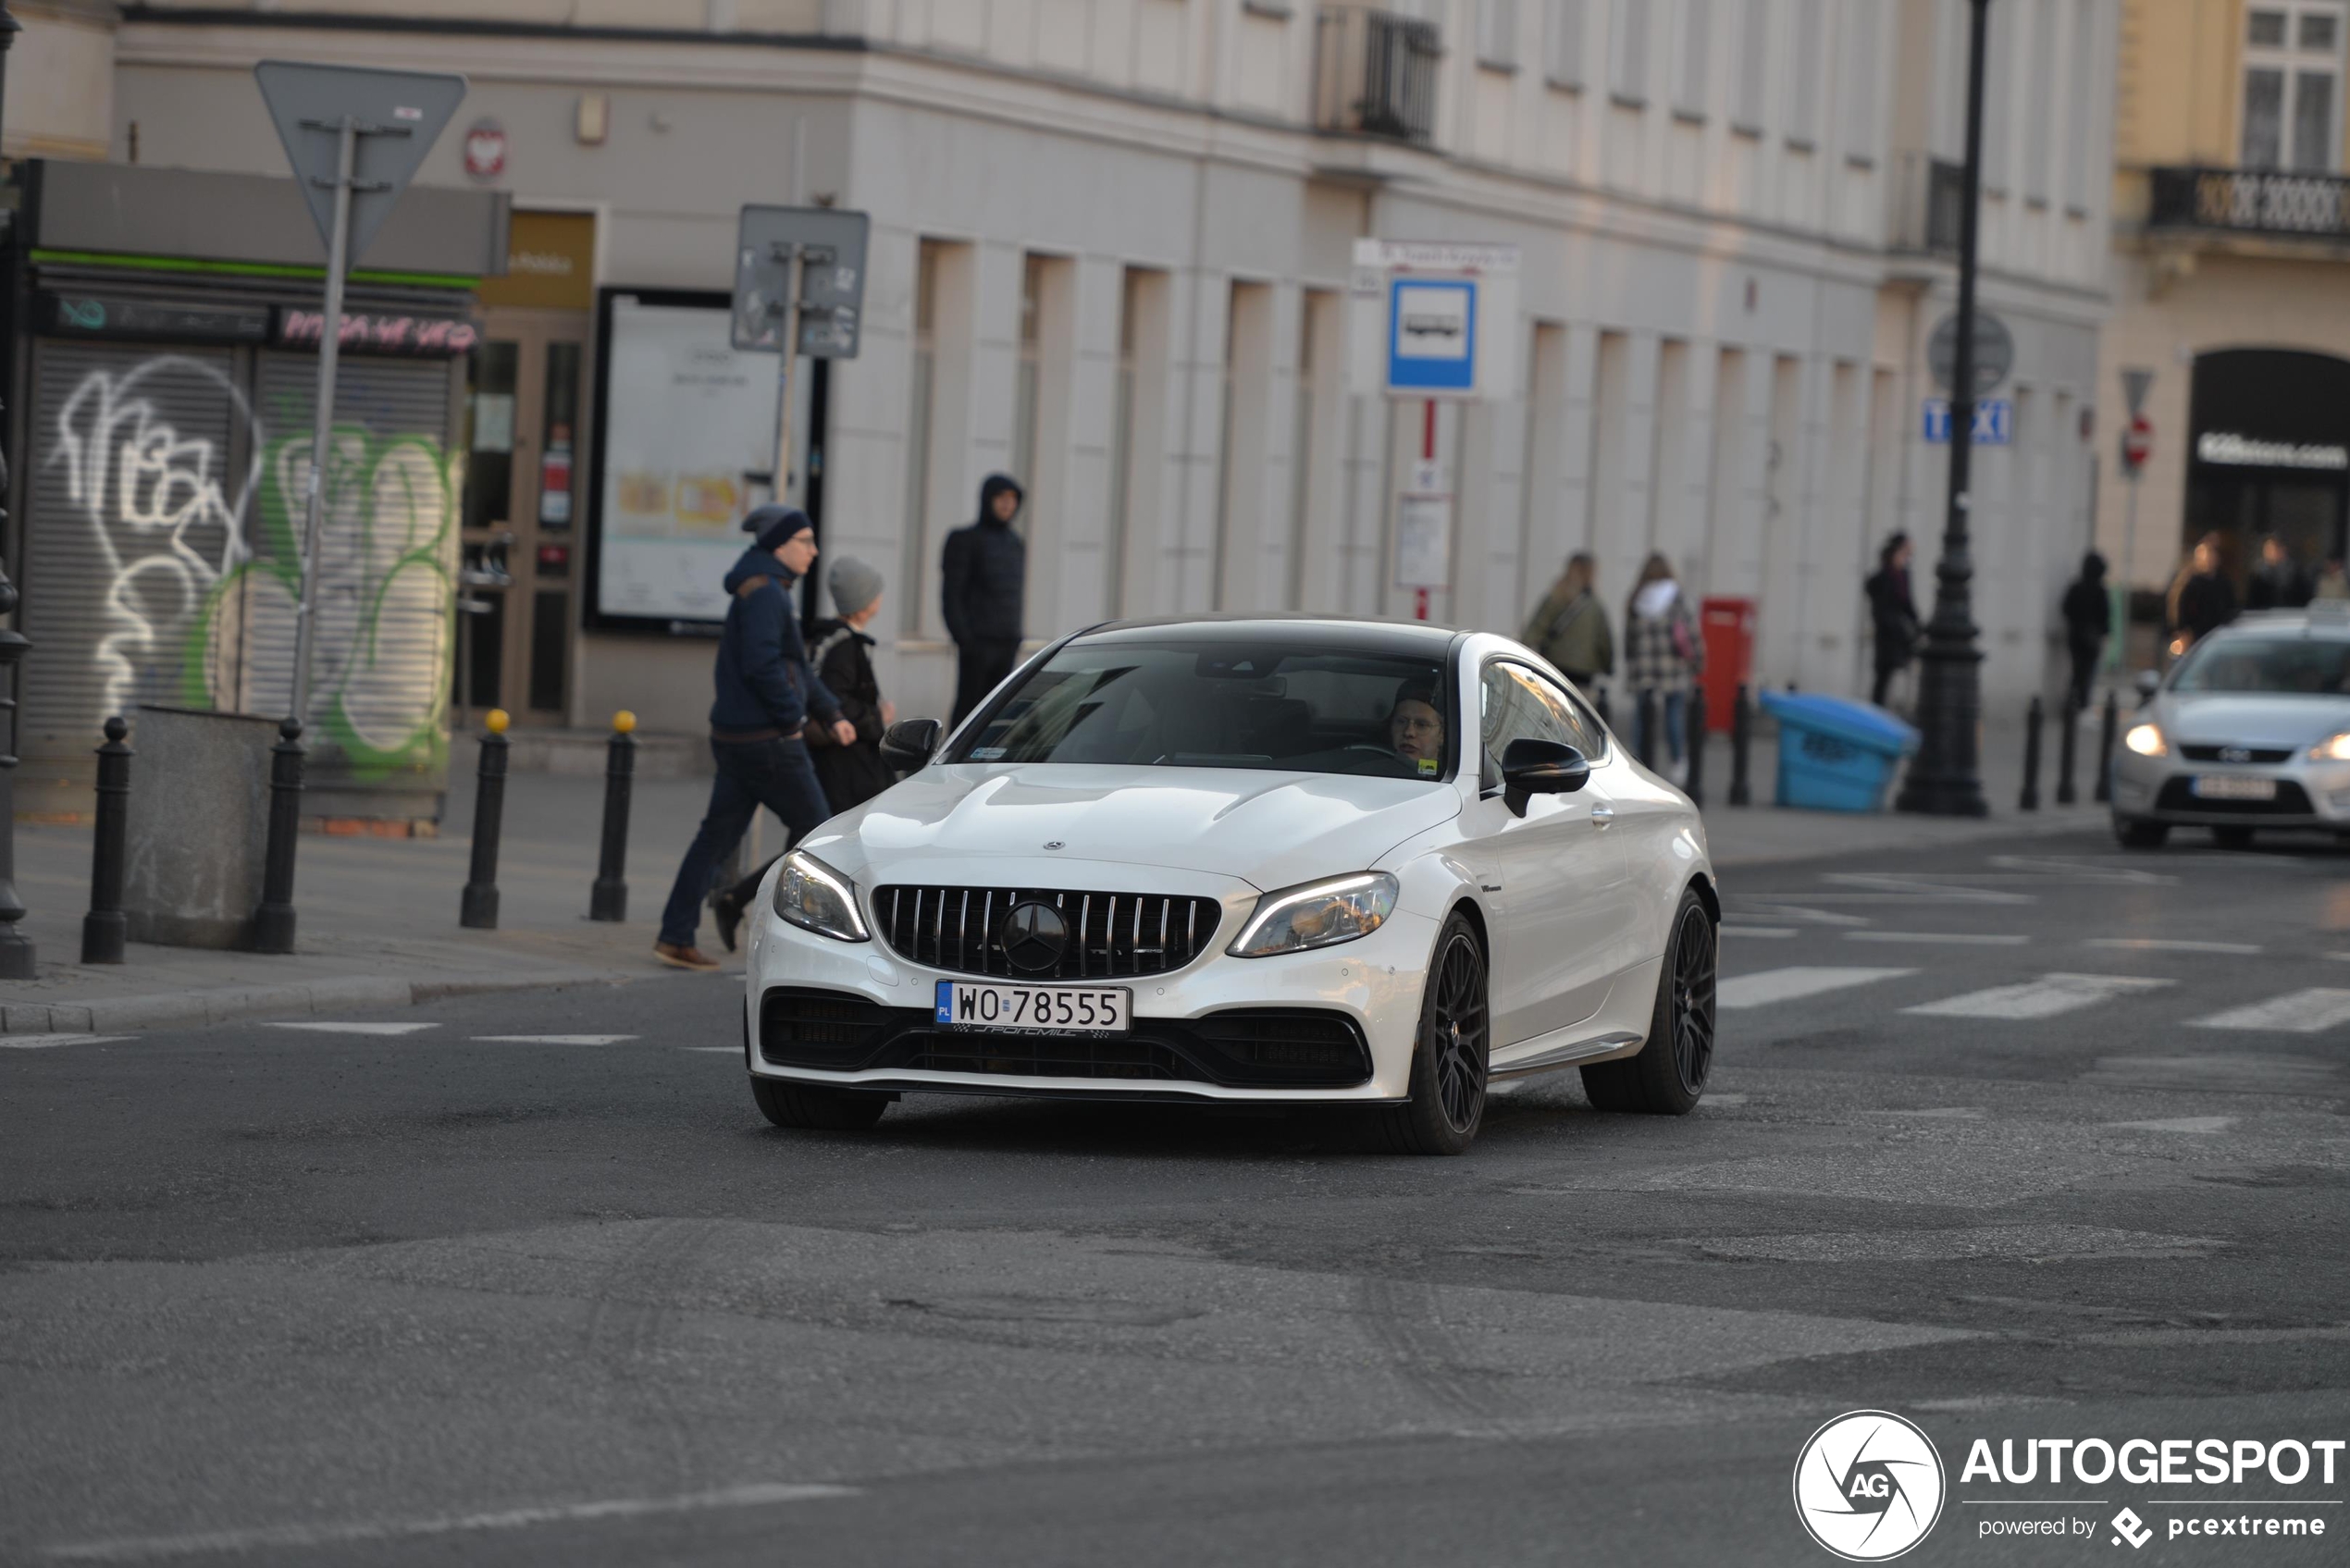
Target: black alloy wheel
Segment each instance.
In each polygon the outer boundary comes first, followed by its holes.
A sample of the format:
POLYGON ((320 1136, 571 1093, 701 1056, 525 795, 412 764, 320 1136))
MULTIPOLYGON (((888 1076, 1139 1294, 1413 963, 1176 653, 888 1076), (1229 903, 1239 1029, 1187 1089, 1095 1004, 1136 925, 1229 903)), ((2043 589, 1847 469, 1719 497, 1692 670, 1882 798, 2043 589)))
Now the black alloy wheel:
POLYGON ((1580 1073, 1588 1098, 1601 1111, 1684 1115, 1698 1103, 1709 1076, 1715 1041, 1718 931, 1712 914, 1694 886, 1686 890, 1675 910, 1647 1040, 1636 1055, 1583 1068, 1580 1073))
POLYGON ((1476 1139, 1486 1104, 1490 1049, 1490 1011, 1487 960, 1477 932, 1458 912, 1446 920, 1432 951, 1410 1076, 1408 1103, 1382 1109, 1379 1120, 1387 1146, 1398 1153, 1455 1154, 1465 1152, 1476 1139))

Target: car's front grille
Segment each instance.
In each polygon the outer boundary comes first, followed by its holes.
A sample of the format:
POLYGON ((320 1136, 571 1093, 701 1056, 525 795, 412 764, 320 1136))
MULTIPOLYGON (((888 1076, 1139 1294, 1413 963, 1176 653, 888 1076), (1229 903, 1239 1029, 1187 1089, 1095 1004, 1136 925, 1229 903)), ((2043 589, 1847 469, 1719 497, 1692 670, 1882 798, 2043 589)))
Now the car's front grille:
POLYGON ((2314 814, 2312 803, 2301 784, 2290 780, 2278 780, 2275 798, 2264 800, 2200 797, 2193 793, 2192 781, 2186 777, 2173 777, 2163 785, 2156 803, 2157 810, 2200 816, 2249 817, 2307 817, 2314 814))
POLYGON ((2183 744, 2180 747, 2181 757, 2189 761, 2270 764, 2277 764, 2290 760, 2293 752, 2287 747, 2264 747, 2183 744))
POLYGON ((872 904, 882 935, 891 948, 913 962, 932 969, 1032 982, 1122 978, 1159 974, 1184 967, 1213 945, 1223 907, 1212 898, 1144 893, 923 885, 885 885, 875 889, 872 904), (1032 901, 1050 906, 1066 930, 1064 949, 1057 962, 1036 969, 1014 969, 1003 943, 1012 909, 1032 901))

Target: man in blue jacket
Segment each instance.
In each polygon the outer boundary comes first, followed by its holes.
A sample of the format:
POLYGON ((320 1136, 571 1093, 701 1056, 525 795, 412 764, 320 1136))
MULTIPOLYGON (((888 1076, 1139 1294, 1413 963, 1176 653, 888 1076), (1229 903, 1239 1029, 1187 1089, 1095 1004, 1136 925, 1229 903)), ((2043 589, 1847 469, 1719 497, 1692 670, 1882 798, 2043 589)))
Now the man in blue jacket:
POLYGON ((722 633, 714 670, 715 699, 711 712, 711 747, 717 769, 709 808, 681 867, 665 907, 654 955, 662 963, 689 970, 714 971, 721 966, 695 946, 702 900, 762 804, 774 812, 796 840, 832 814, 801 735, 805 723, 822 723, 843 747, 856 741, 855 727, 840 716, 838 701, 810 668, 789 592, 818 554, 811 523, 798 509, 772 505, 754 510, 743 525, 758 537, 724 579, 731 599, 722 633))

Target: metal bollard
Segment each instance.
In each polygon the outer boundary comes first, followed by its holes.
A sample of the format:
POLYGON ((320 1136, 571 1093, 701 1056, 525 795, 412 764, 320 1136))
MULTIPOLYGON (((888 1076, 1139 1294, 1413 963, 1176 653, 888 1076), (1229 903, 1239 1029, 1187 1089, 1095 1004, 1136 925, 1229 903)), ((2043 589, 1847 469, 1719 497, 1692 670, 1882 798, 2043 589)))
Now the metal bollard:
POLYGON ((2027 711, 2022 782, 2019 798, 2019 810, 2033 811, 2040 809, 2038 783, 2041 760, 2044 710, 2042 698, 2035 694, 2030 700, 2027 711))
POLYGON ((500 900, 496 881, 501 830, 503 793, 511 747, 505 735, 511 719, 504 710, 493 709, 484 718, 489 733, 482 737, 477 772, 477 787, 469 877, 461 895, 461 926, 474 929, 497 930, 500 900))
POLYGON ((1732 717, 1732 775, 1726 803, 1734 807, 1746 807, 1751 804, 1750 775, 1750 750, 1751 736, 1752 705, 1748 685, 1740 684, 1737 690, 1732 717))
POLYGON ((128 920, 122 909, 127 809, 132 749, 124 743, 129 725, 117 715, 104 722, 105 744, 97 749, 96 813, 93 841, 91 907, 83 921, 80 961, 85 965, 124 963, 128 920))
POLYGON ((1706 740, 1706 698, 1701 684, 1691 690, 1687 704, 1685 746, 1688 763, 1684 791, 1694 806, 1703 807, 1703 767, 1706 740))
POLYGON ((2068 696, 2060 727, 2059 770, 2055 799, 2059 806, 2069 806, 2077 803, 2075 784, 2077 736, 2083 709, 2068 696))
POLYGON ((271 793, 266 852, 263 898, 254 915, 253 933, 255 952, 286 955, 294 952, 296 920, 292 900, 302 796, 304 785, 304 750, 300 740, 304 726, 291 716, 280 722, 280 742, 272 747, 271 793))
POLYGON ((2111 796, 2112 753, 2115 746, 2118 724, 2118 700, 2115 693, 2109 689, 2103 708, 2096 784, 2093 798, 2096 803, 2109 803, 2111 796))
POLYGON ((627 892, 625 877, 625 862, 633 786, 633 768, 637 744, 632 734, 637 722, 633 713, 624 710, 614 714, 609 748, 599 870, 591 890, 589 920, 614 922, 625 920, 627 892))
POLYGON ((1635 757, 1644 766, 1653 768, 1655 764, 1656 743, 1658 739, 1658 714, 1657 693, 1652 689, 1643 689, 1638 693, 1635 716, 1635 757))

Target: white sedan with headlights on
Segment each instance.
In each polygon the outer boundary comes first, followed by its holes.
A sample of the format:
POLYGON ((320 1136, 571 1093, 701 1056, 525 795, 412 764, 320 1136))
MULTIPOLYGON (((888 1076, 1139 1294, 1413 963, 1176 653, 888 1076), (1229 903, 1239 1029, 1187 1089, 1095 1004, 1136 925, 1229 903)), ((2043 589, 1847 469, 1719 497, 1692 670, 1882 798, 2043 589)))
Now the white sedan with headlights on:
POLYGON ((2224 846, 2248 846, 2256 829, 2318 828, 2350 836, 2350 605, 2322 602, 2307 610, 2249 614, 2197 641, 2160 682, 2143 676, 2145 700, 2122 734, 2112 761, 2111 807, 2115 833, 2122 846, 2144 848, 2161 846, 2173 825, 2203 825, 2224 846))
POLYGON ((943 743, 935 721, 900 722, 885 746, 909 778, 809 834, 774 870, 751 921, 745 1004, 746 1056, 758 1105, 784 1127, 862 1128, 911 1092, 1371 1108, 1398 1150, 1457 1154, 1476 1137, 1490 1080, 1575 1066, 1601 1108, 1679 1114, 1698 1102, 1713 1058, 1719 907, 1701 820, 1687 796, 1629 758, 1564 677, 1515 641, 1420 625, 1279 617, 1116 623, 1073 635, 1029 660, 943 743))

